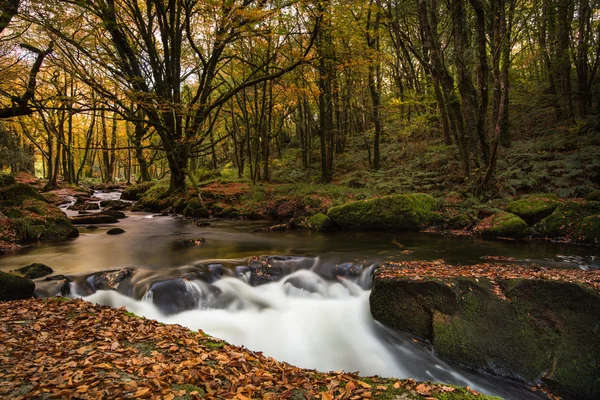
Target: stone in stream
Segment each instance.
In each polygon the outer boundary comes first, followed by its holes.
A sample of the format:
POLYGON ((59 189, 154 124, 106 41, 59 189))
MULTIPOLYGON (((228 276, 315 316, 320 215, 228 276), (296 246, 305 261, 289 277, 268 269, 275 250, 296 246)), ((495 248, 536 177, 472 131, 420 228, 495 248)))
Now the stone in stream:
POLYGON ((88 230, 94 230, 98 229, 98 227, 94 225, 86 225, 84 228, 88 230))
POLYGON ((152 293, 152 301, 161 312, 167 315, 176 314, 185 311, 199 308, 201 303, 210 303, 221 291, 217 288, 211 285, 205 284, 201 284, 185 278, 180 278, 158 282, 153 284, 150 289, 152 293))
POLYGON ((103 210, 103 211, 97 214, 98 215, 107 215, 113 217, 117 219, 122 219, 127 218, 126 214, 121 211, 111 210, 103 210))
POLYGON ((70 222, 73 224, 83 225, 94 224, 109 224, 118 223, 118 219, 112 216, 95 214, 96 215, 70 217, 70 222))
POLYGON ((72 205, 67 208, 68 210, 79 211, 84 211, 97 210, 101 209, 99 204, 94 202, 90 202, 85 199, 81 198, 80 198, 78 199, 77 199, 76 203, 72 205))
POLYGON ((100 202, 100 206, 104 208, 108 208, 111 210, 116 210, 118 211, 125 210, 131 206, 131 203, 120 200, 104 200, 100 202))
POLYGON ((206 240, 203 238, 196 238, 194 239, 190 239, 178 241, 174 243, 175 246, 180 247, 191 247, 200 246, 206 243, 206 240))
POLYGON ((52 268, 44 264, 40 263, 34 263, 18 269, 16 271, 21 273, 25 278, 30 279, 36 279, 50 274, 54 272, 52 268))
POLYGON ((250 277, 249 282, 251 286, 257 286, 279 280, 283 275, 283 269, 278 266, 274 266, 270 263, 273 261, 280 261, 279 257, 275 256, 276 257, 260 257, 251 259, 248 266, 250 273, 250 277))
POLYGON ((35 286, 34 297, 39 298, 45 298, 57 296, 66 296, 71 293, 69 281, 66 279, 58 279, 48 280, 44 279, 44 280, 35 282, 35 286))
POLYGON ((106 234, 111 235, 117 235, 125 233, 125 232, 126 231, 121 228, 112 228, 106 232, 106 234))
POLYGON ((3 272, 0 271, 0 301, 18 300, 22 299, 31 298, 33 295, 35 286, 34 282, 28 279, 15 275, 3 272))
POLYGON ((119 286, 122 281, 132 276, 134 271, 130 269, 120 269, 122 270, 114 271, 104 272, 92 275, 88 277, 86 281, 92 290, 92 292, 99 290, 116 290, 119 286))
POLYGON ((392 328, 429 341, 439 356, 475 369, 482 369, 500 375, 525 381, 532 385, 542 380, 567 398, 590 399, 600 398, 600 340, 600 293, 597 286, 584 282, 594 282, 594 273, 585 271, 567 271, 564 278, 559 278, 562 271, 531 266, 527 267, 508 265, 445 266, 433 263, 429 266, 414 262, 379 266, 374 275, 370 303, 371 313, 376 320, 392 328))

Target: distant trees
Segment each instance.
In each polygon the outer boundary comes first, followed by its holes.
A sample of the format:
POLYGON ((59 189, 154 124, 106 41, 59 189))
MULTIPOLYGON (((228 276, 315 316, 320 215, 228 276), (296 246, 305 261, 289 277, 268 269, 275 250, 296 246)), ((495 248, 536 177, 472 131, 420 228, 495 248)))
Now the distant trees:
POLYGON ((349 147, 374 171, 389 163, 380 148, 403 141, 399 132, 414 132, 428 140, 439 140, 455 149, 464 177, 487 186, 493 177, 500 146, 511 146, 515 89, 535 99, 533 106, 552 106, 556 121, 580 120, 599 109, 597 76, 600 59, 600 13, 597 4, 588 0, 363 0, 348 2, 337 0, 142 0, 50 0, 46 2, 2 0, 0 18, 0 117, 22 146, 33 142, 51 188, 60 177, 72 184, 92 175, 108 183, 116 178, 144 181, 169 175, 171 192, 185 189, 186 179, 205 170, 231 165, 237 176, 256 182, 270 180, 278 160, 297 149, 298 176, 309 170, 323 183, 335 181, 335 167, 349 147))

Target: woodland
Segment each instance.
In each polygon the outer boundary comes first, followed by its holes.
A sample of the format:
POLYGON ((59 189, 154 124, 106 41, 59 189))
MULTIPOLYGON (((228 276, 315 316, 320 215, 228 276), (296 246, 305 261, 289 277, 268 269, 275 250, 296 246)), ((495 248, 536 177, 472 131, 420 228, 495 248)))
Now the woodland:
POLYGON ((562 197, 586 197, 599 183, 598 159, 585 152, 585 147, 598 146, 598 64, 600 60, 600 27, 597 4, 588 0, 351 1, 142 1, 114 0, 36 2, 3 0, 0 28, 1 163, 14 172, 25 170, 47 179, 46 190, 55 189, 60 181, 69 184, 118 181, 132 183, 162 180, 172 193, 214 178, 232 182, 337 184, 372 188, 376 195, 412 191, 458 191, 477 194, 486 199, 539 191, 556 192, 562 197), (557 161, 555 178, 545 163, 557 161))
POLYGON ((600 301, 600 1, 589 0, 0 0, 0 384, 0 395, 9 398, 85 398, 388 399, 599 399, 600 391, 600 301))

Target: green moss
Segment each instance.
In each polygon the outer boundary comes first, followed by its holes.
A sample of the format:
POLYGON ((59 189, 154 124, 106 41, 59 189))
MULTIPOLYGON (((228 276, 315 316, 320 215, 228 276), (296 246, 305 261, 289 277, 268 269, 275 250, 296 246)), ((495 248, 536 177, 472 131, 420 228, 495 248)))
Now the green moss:
POLYGON ((600 245, 600 215, 594 215, 583 218, 575 227, 572 237, 574 241, 587 244, 596 245, 600 245))
POLYGON ((492 216, 490 221, 490 226, 485 227, 481 232, 482 236, 489 238, 497 238, 501 237, 512 238, 521 238, 530 234, 530 229, 526 222, 516 215, 509 213, 499 213, 492 216))
POLYGON ((0 271, 0 301, 16 300, 29 298, 33 296, 35 285, 31 280, 16 275, 5 273, 0 271))
POLYGON ((79 233, 77 229, 70 221, 65 218, 59 218, 49 223, 47 229, 40 235, 39 239, 43 241, 53 241, 64 240, 68 238, 73 238, 78 237, 79 233))
POLYGON ((152 354, 156 349, 156 343, 152 342, 153 341, 141 342, 136 342, 124 341, 123 344, 124 347, 134 348, 138 350, 140 354, 141 354, 146 357, 150 357, 152 354))
POLYGON ((204 345, 212 350, 220 349, 221 348, 225 346, 226 346, 227 343, 225 342, 220 342, 207 340, 203 340, 202 343, 204 345))
POLYGON ((600 190, 596 190, 588 194, 589 195, 585 198, 589 201, 600 201, 600 190))
POLYGON ((331 229, 333 224, 329 217, 322 213, 318 213, 311 217, 306 223, 307 227, 310 229, 318 231, 325 231, 331 229))
POLYGON ((18 269, 16 270, 23 274, 25 278, 30 279, 34 279, 42 277, 53 273, 53 269, 44 264, 40 263, 34 263, 18 269))
POLYGON ((550 194, 536 194, 510 203, 507 207, 507 211, 520 217, 531 226, 548 216, 557 208, 560 203, 559 199, 556 195, 550 194))
POLYGON ((186 394, 182 396, 178 396, 173 399, 180 400, 189 400, 197 398, 195 395, 191 395, 196 392, 199 397, 204 397, 205 393, 205 390, 197 386, 190 384, 171 384, 171 389, 180 391, 185 389, 186 394))
POLYGON ((20 205, 25 199, 30 198, 36 199, 45 203, 46 199, 40 194, 36 190, 33 186, 25 184, 20 183, 16 183, 11 185, 0 188, 0 201, 8 200, 13 201, 15 205, 20 205))
POLYGON ((141 196, 146 193, 146 192, 157 184, 154 182, 145 182, 139 184, 130 186, 125 189, 124 190, 121 195, 121 199, 126 200, 139 200, 141 196))
POLYGON ((205 208, 203 203, 200 198, 193 198, 188 201, 187 205, 183 211, 183 215, 187 217, 196 218, 208 218, 210 215, 209 211, 205 208))
POLYGON ((409 231, 418 230, 438 220, 439 216, 435 212, 439 204, 432 196, 416 193, 418 194, 401 194, 349 203, 331 208, 327 215, 334 223, 344 229, 402 230, 409 231))
POLYGON ((586 216, 587 212, 583 205, 575 202, 566 202, 558 207, 552 214, 542 220, 533 227, 539 234, 551 238, 567 237, 571 235, 576 225, 582 218, 586 216))

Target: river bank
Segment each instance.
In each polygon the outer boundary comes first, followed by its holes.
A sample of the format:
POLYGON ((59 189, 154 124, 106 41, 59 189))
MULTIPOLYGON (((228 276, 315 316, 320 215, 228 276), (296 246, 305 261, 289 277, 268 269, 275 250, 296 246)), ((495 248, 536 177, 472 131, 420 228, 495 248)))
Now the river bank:
POLYGON ((8 399, 16 399, 40 396, 78 398, 84 399, 118 397, 179 399, 190 398, 256 398, 271 399, 294 398, 369 398, 382 399, 397 396, 408 399, 430 398, 449 399, 492 399, 470 389, 438 384, 418 383, 411 380, 393 380, 374 377, 366 378, 348 372, 324 373, 301 369, 210 337, 200 332, 193 332, 180 326, 159 324, 113 308, 97 306, 87 302, 56 298, 44 300, 27 300, 0 303, 0 329, 6 339, 0 346, 1 361, 0 366, 1 396, 8 399))

